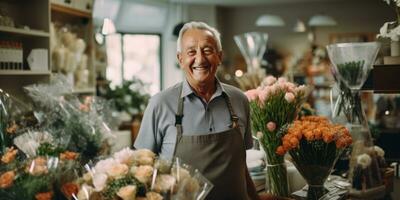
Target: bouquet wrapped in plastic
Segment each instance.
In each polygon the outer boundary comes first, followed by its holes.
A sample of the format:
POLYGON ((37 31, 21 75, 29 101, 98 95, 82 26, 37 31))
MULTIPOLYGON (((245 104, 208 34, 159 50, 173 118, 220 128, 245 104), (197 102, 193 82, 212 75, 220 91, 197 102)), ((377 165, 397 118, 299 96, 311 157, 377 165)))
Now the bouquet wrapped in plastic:
POLYGON ((87 97, 82 100, 75 96, 70 94, 72 87, 63 76, 57 76, 51 79, 50 84, 43 84, 33 85, 25 87, 29 95, 33 100, 35 108, 35 115, 40 123, 40 127, 44 130, 48 130, 51 135, 58 140, 58 138, 67 138, 66 150, 72 151, 80 153, 82 161, 86 163, 89 160, 100 155, 108 155, 110 144, 114 136, 112 134, 110 129, 105 121, 105 117, 102 112, 103 106, 102 102, 98 103, 97 99, 91 97, 87 97))
POLYGON ((7 93, 0 89, 0 153, 4 154, 6 151, 6 149, 12 146, 14 138, 27 127, 35 125, 37 122, 31 111, 31 108, 20 102, 16 99, 11 96, 7 93))
POLYGON ((276 79, 274 76, 267 76, 264 80, 261 86, 256 89, 250 90, 245 93, 249 100, 250 101, 251 119, 253 130, 257 133, 257 137, 266 154, 267 160, 267 177, 268 191, 274 195, 279 196, 286 197, 289 195, 288 190, 287 173, 283 155, 277 154, 275 149, 282 144, 281 138, 286 134, 286 127, 296 118, 305 99, 306 95, 306 90, 305 86, 297 86, 283 78, 276 79))
POLYGON ((120 151, 115 153, 112 157, 98 161, 94 167, 86 165, 86 172, 74 183, 79 186, 79 190, 75 193, 69 195, 79 200, 92 199, 102 199, 100 200, 117 199, 130 200, 136 199, 159 200, 163 199, 190 200, 197 200, 204 199, 212 188, 212 184, 208 181, 197 171, 184 164, 177 158, 172 161, 158 160, 153 152, 145 149, 137 150, 132 150, 125 148, 120 151))
MULTIPOLYGON (((0 172, 0 199, 34 199, 39 200, 64 199, 64 196, 61 191, 59 185, 63 185, 63 183, 76 178, 75 173, 74 173, 78 166, 76 160, 79 155, 74 152, 69 152, 67 151, 59 153, 58 156, 51 156, 48 154, 53 152, 41 150, 43 155, 30 157, 27 155, 24 157, 20 157, 21 153, 16 148, 10 147, 2 157, 0 172)), ((35 149, 39 152, 40 146, 35 149)))
POLYGON ((352 142, 352 138, 348 130, 344 126, 331 124, 326 118, 315 116, 307 116, 293 122, 286 135, 282 139, 282 145, 276 149, 276 154, 283 155, 288 151, 294 164, 300 173, 308 183, 308 189, 307 198, 312 200, 320 198, 327 192, 323 185, 330 174, 335 163, 345 148, 349 146, 352 142))

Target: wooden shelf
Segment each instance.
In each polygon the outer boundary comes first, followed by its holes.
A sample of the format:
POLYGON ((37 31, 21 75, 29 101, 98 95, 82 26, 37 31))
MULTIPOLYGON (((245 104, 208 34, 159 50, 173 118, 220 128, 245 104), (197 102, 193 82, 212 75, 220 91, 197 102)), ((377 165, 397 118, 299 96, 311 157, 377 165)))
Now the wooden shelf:
POLYGON ((51 9, 52 11, 56 11, 62 13, 68 14, 68 15, 80 17, 84 18, 88 18, 88 19, 92 18, 92 13, 87 11, 79 10, 74 8, 61 5, 53 3, 51 3, 51 9))
POLYGON ((36 36, 45 37, 49 37, 50 34, 47 32, 37 30, 21 29, 12 27, 0 26, 0 32, 12 33, 22 35, 36 36))
POLYGON ((90 94, 88 93, 92 94, 96 92, 96 89, 94 88, 77 88, 73 90, 72 93, 75 94, 90 94))
POLYGON ((38 71, 22 70, 0 70, 0 76, 3 75, 50 75, 50 71, 38 71))

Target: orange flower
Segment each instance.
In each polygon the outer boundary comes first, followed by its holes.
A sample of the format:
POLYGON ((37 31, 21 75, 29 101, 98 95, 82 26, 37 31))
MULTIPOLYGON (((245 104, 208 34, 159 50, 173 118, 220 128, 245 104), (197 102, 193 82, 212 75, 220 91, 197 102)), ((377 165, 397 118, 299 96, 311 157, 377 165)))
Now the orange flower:
POLYGON ((14 121, 13 121, 10 126, 6 128, 6 132, 10 134, 15 134, 17 130, 18 126, 14 121))
POLYGON ((43 193, 38 193, 35 195, 35 199, 38 200, 51 200, 53 195, 53 193, 51 192, 41 192, 43 193))
POLYGON ((284 140, 282 143, 284 144, 282 145, 285 150, 290 150, 291 149, 291 145, 289 141, 288 140, 284 140))
POLYGON ((283 146, 279 146, 276 151, 276 155, 277 154, 281 156, 283 156, 286 152, 283 146))
POLYGON ((15 174, 15 172, 13 171, 9 171, 5 173, 3 173, 0 177, 0 188, 8 188, 12 186, 14 180, 15 174))
POLYGON ((333 141, 334 137, 333 138, 333 133, 331 132, 325 132, 322 137, 323 137, 323 139, 325 143, 329 143, 333 141))
POLYGON ((33 175, 35 176, 37 175, 46 174, 48 172, 47 165, 47 159, 43 157, 38 157, 32 161, 26 168, 26 172, 28 172, 33 175))
POLYGON ((71 198, 73 194, 77 195, 79 191, 79 186, 77 184, 73 183, 65 183, 61 188, 61 190, 69 200, 71 198))
POLYGON ((7 164, 13 161, 15 158, 18 151, 17 149, 14 149, 14 147, 10 147, 12 148, 7 148, 7 152, 2 156, 1 161, 7 164))
POLYGON ((313 132, 316 140, 320 140, 322 138, 322 134, 323 134, 321 130, 322 129, 316 128, 313 132))
POLYGON ((60 159, 63 160, 75 160, 78 156, 79 154, 75 152, 67 151, 64 152, 60 154, 60 159))
POLYGON ((291 145, 291 148, 294 148, 298 146, 299 144, 299 140, 295 137, 291 137, 289 141, 291 145))

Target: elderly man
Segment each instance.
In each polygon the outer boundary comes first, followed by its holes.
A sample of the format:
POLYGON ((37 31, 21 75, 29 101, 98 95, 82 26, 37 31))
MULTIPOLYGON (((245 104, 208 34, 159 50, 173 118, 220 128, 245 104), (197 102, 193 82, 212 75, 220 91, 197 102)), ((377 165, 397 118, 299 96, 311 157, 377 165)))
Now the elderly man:
POLYGON ((134 148, 147 148, 157 153, 162 157, 170 159, 175 156, 179 157, 186 163, 200 170, 215 186, 206 199, 225 200, 235 200, 258 199, 254 186, 249 176, 245 158, 246 154, 245 150, 252 147, 252 141, 249 118, 249 103, 244 94, 238 89, 232 86, 221 83, 215 76, 218 67, 222 60, 222 50, 219 32, 205 23, 199 22, 185 23, 179 34, 177 45, 177 57, 180 66, 185 73, 185 80, 153 96, 144 114, 139 134, 134 144, 134 148))

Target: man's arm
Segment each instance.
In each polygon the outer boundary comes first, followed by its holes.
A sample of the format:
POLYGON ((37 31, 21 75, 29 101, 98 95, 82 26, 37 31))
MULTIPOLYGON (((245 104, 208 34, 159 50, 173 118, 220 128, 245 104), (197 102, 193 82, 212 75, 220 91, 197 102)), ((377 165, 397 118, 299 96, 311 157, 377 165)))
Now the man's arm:
POLYGON ((134 146, 135 149, 141 149, 143 148, 148 149, 158 154, 157 149, 158 149, 157 144, 157 123, 158 125, 157 119, 158 121, 157 114, 156 103, 154 103, 154 99, 152 98, 147 106, 142 119, 138 135, 135 141, 134 146))

